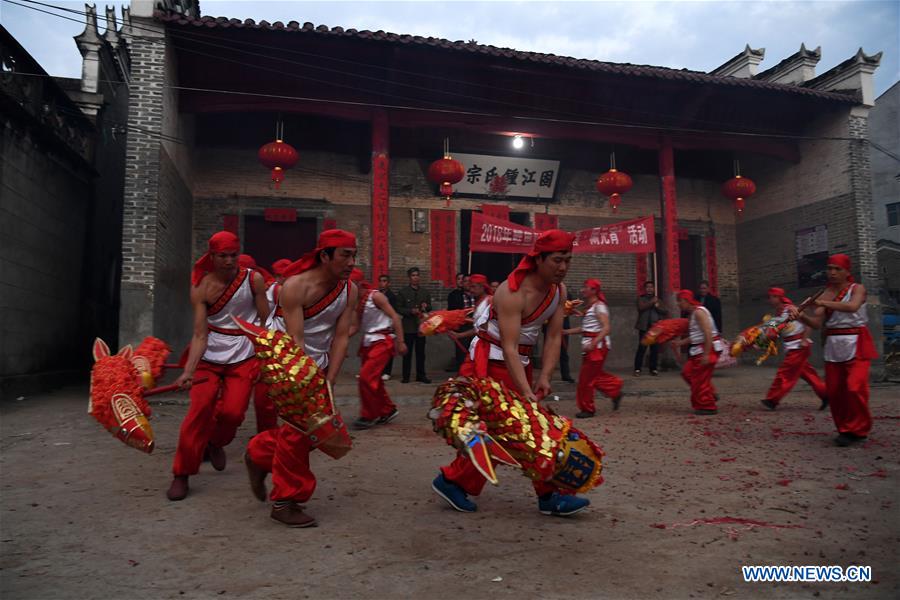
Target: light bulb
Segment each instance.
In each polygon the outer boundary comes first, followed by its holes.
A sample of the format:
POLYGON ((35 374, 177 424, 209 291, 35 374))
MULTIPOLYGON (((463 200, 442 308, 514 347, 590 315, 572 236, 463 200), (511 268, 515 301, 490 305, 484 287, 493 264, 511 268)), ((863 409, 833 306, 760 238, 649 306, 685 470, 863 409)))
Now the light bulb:
POLYGON ((516 149, 520 149, 524 147, 524 140, 522 136, 520 135, 515 135, 512 141, 512 146, 516 149))

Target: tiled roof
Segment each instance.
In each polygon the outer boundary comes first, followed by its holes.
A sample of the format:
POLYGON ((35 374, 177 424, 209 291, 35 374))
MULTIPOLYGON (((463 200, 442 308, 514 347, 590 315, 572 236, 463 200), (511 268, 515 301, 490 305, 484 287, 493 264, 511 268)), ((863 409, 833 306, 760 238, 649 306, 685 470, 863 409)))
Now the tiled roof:
POLYGON ((703 72, 654 66, 617 63, 522 51, 463 41, 452 41, 440 38, 343 28, 292 21, 288 23, 232 19, 221 17, 204 16, 200 19, 169 12, 157 11, 154 16, 159 21, 169 24, 207 29, 219 28, 228 29, 256 29, 293 32, 333 37, 341 37, 404 45, 415 45, 488 56, 611 74, 736 87, 766 90, 829 100, 844 103, 858 103, 857 99, 845 94, 815 90, 804 87, 766 82, 752 79, 712 75, 703 72))

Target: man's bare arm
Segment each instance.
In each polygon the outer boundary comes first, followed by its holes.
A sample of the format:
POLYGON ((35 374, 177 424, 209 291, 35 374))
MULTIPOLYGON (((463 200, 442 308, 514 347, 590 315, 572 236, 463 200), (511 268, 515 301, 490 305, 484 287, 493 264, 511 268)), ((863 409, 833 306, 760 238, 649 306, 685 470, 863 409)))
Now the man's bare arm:
POLYGON ((182 388, 188 387, 192 379, 200 360, 206 351, 208 331, 207 322, 207 307, 205 299, 205 282, 201 282, 201 286, 191 287, 191 302, 193 310, 193 329, 188 356, 183 372, 176 380, 175 384, 182 388))
POLYGON ((287 279, 284 283, 280 294, 279 299, 284 317, 286 331, 291 337, 294 343, 300 348, 304 349, 304 327, 303 306, 305 298, 303 292, 303 288, 298 276, 287 279))
POLYGON ((270 307, 266 295, 267 287, 263 276, 255 270, 252 275, 251 285, 253 290, 255 306, 258 314, 260 326, 265 327, 270 311, 270 307))
POLYGON ((497 292, 494 302, 494 306, 497 312, 501 339, 501 345, 505 363, 512 379, 520 393, 534 400, 534 395, 531 389, 526 376, 525 369, 521 362, 518 350, 522 316, 524 308, 524 292, 512 293, 507 288, 501 287, 497 292))
MULTIPOLYGON (((545 394, 550 393, 550 379, 559 361, 564 316, 564 303, 560 302, 554 314, 549 321, 547 325, 542 361, 542 367, 540 375, 537 379, 535 391, 541 391, 545 394)), ((565 286, 560 283, 560 298, 566 298, 565 286)))
POLYGON ((348 282, 350 289, 348 301, 347 305, 337 321, 335 333, 329 353, 329 363, 326 377, 329 382, 334 384, 347 354, 347 350, 349 343, 349 332, 352 318, 352 314, 356 312, 356 307, 358 299, 358 288, 354 283, 348 282))

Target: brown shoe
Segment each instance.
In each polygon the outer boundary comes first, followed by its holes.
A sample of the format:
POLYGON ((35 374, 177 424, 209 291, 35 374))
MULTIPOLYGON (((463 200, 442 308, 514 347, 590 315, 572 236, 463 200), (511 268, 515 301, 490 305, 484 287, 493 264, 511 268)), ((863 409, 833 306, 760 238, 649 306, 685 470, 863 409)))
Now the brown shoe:
POLYGON ((166 494, 167 498, 171 501, 179 501, 187 497, 189 491, 188 476, 175 476, 166 494))
POLYGON ((210 462, 214 469, 218 471, 222 471, 226 468, 227 458, 223 448, 217 447, 209 443, 207 450, 210 462))
POLYGON ((271 518, 289 527, 296 528, 312 527, 317 525, 315 518, 305 513, 301 505, 295 502, 283 505, 284 506, 273 505, 271 513, 271 518))
POLYGON ((267 498, 267 489, 265 481, 267 474, 264 470, 260 469, 252 460, 248 453, 244 453, 244 459, 249 479, 251 490, 253 494, 259 501, 264 502, 267 498))

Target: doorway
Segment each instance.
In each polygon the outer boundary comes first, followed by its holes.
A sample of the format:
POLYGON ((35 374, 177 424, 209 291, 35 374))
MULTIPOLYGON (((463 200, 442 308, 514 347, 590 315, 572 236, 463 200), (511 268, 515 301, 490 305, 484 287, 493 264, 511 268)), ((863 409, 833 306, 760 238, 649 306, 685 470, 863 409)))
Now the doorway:
POLYGON ((703 277, 702 268, 701 236, 697 235, 688 235, 686 239, 679 239, 679 253, 681 284, 681 289, 688 289, 696 292, 703 277))
POLYGON ((271 264, 282 258, 295 260, 315 247, 317 236, 317 218, 300 217, 295 222, 282 222, 266 221, 262 215, 244 215, 244 252, 252 256, 261 267, 271 271, 271 264))
MULTIPOLYGON (((468 268, 469 260, 469 244, 471 232, 472 210, 462 210, 460 221, 460 272, 482 273, 490 281, 496 281, 503 282, 506 278, 518 264, 522 257, 521 254, 490 253, 476 252, 472 254, 471 269, 468 268)), ((529 212, 510 212, 510 221, 517 224, 529 226, 529 212)))

